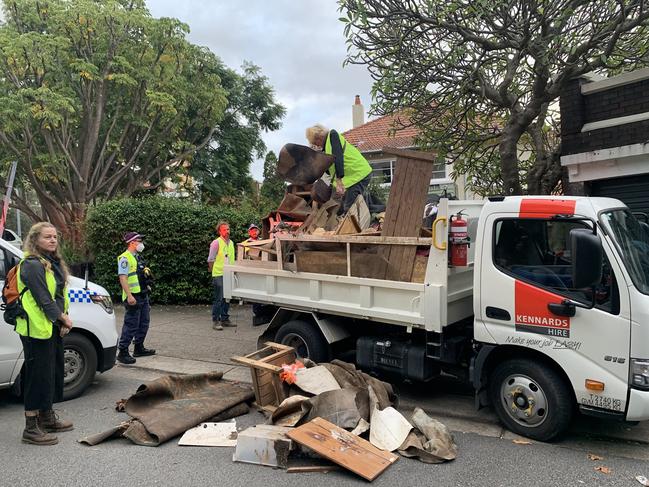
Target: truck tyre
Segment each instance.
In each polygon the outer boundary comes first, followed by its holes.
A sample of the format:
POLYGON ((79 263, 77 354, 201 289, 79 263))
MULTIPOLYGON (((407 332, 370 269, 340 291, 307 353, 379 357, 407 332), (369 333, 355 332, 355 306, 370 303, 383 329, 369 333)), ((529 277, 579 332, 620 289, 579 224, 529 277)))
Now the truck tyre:
POLYGON ((64 386, 63 399, 67 400, 79 397, 92 381, 95 375, 98 360, 97 353, 93 345, 88 338, 78 333, 73 332, 65 336, 63 340, 64 348, 64 386))
POLYGON ((513 359, 497 365, 490 378, 489 391, 492 403, 501 422, 512 432, 540 441, 549 441, 559 436, 568 428, 573 412, 572 394, 562 377, 550 367, 542 363, 534 363, 521 359, 513 359))
POLYGON ((282 325, 278 330, 275 336, 275 341, 282 344, 294 347, 299 357, 308 358, 318 363, 328 361, 330 357, 330 347, 319 329, 307 322, 299 320, 293 320, 282 325))

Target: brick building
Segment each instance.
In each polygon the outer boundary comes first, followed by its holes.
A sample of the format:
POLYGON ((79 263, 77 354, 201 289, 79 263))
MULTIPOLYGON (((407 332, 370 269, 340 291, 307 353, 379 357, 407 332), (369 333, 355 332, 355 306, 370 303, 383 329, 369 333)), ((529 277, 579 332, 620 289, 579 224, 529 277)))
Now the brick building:
POLYGON ((586 195, 603 196, 618 198, 635 211, 649 212, 649 68, 626 73, 610 78, 590 76, 575 79, 560 97, 562 154, 560 163, 568 169, 570 182, 583 182, 586 195))

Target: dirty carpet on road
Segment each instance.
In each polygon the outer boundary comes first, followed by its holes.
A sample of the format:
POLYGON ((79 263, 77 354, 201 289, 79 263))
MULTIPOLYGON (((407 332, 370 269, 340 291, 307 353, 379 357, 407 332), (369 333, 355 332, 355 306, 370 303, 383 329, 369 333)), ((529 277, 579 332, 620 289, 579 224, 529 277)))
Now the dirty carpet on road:
POLYGON ((254 399, 254 393, 250 386, 244 384, 222 380, 223 372, 212 372, 203 374, 189 375, 167 375, 139 386, 136 393, 125 402, 124 410, 132 419, 103 432, 83 438, 80 442, 90 445, 95 445, 111 438, 126 437, 138 445, 157 446, 202 422, 215 418, 220 421, 247 413, 248 409, 247 403, 254 399))

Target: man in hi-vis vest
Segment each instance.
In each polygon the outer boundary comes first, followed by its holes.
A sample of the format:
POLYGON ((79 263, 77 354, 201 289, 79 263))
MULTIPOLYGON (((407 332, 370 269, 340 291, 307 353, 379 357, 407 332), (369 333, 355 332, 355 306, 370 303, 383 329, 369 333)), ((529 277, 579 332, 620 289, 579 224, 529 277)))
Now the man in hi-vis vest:
POLYGON ((149 271, 141 255, 144 249, 143 236, 136 232, 127 232, 124 236, 124 241, 127 245, 127 250, 117 257, 119 279, 122 290, 122 297, 125 307, 124 321, 120 338, 118 344, 118 352, 117 359, 120 363, 129 365, 136 362, 135 357, 154 355, 156 351, 152 349, 147 349, 144 344, 150 321, 149 286, 149 271), (134 341, 134 352, 132 357, 129 352, 129 345, 134 341))
POLYGON ((360 151, 335 130, 330 130, 319 124, 306 128, 306 137, 312 147, 334 156, 334 162, 329 169, 336 195, 342 199, 342 212, 347 212, 358 196, 364 194, 371 179, 372 168, 360 151))
POLYGON ((223 330, 223 326, 230 327, 238 326, 231 322, 229 318, 229 303, 223 298, 223 271, 225 263, 233 263, 235 260, 235 251, 233 242, 230 239, 230 228, 228 222, 219 222, 216 228, 219 237, 211 242, 208 259, 208 269, 212 276, 213 282, 214 299, 212 309, 213 330, 223 330))

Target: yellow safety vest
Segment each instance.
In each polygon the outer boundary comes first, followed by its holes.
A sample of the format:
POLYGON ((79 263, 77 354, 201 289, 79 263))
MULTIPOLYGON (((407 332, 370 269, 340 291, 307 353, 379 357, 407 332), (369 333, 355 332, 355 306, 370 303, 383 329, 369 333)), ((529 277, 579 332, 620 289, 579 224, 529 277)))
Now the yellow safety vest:
MULTIPOLYGON (((17 318, 15 330, 18 334, 38 339, 48 339, 52 337, 53 324, 46 315, 37 302, 28 288, 22 295, 21 301, 23 308, 27 314, 28 318, 17 318)), ((45 268, 45 275, 47 288, 53 300, 55 300, 56 288, 56 280, 53 271, 43 264, 45 268)), ((67 313, 69 306, 69 298, 66 285, 63 290, 64 300, 64 312, 67 313)), ((17 275, 18 291, 22 292, 26 287, 21 278, 20 273, 20 263, 17 275)), ((40 259, 42 263, 44 259, 40 259)))
MULTIPOLYGON (((346 189, 359 182, 366 177, 372 172, 371 166, 358 149, 352 144, 347 142, 343 135, 338 134, 343 151, 344 161, 344 176, 342 179, 345 189, 346 189)), ((325 148, 325 153, 330 155, 332 154, 331 137, 331 131, 326 137, 325 148)), ((330 175, 335 179, 335 163, 330 166, 329 171, 330 175)))
POLYGON ((231 240, 226 244, 222 237, 218 237, 217 240, 219 243, 218 247, 218 251, 213 264, 212 271, 212 277, 218 277, 223 275, 223 271, 225 260, 225 256, 228 255, 229 263, 233 263, 235 258, 235 251, 233 242, 231 240))
MULTIPOLYGON (((127 282, 131 293, 141 293, 141 288, 137 273, 137 260, 133 254, 127 250, 121 254, 117 257, 118 265, 122 257, 126 257, 128 264, 128 269, 127 282)), ((127 294, 122 290, 122 301, 126 300, 127 294)))

